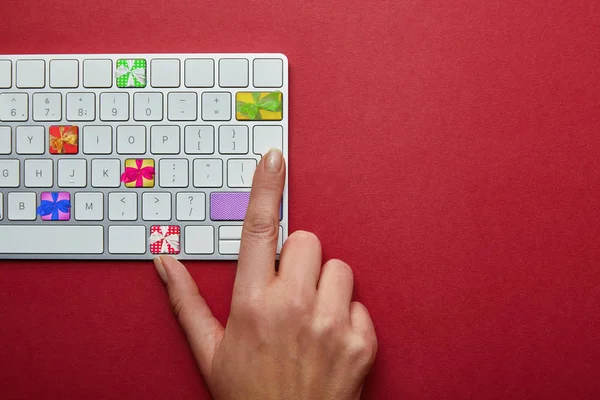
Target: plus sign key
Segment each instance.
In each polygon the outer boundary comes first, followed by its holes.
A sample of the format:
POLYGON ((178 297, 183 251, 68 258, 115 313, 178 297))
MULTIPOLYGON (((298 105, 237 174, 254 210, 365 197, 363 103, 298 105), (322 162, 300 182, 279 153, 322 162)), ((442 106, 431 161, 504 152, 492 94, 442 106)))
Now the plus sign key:
POLYGON ((231 93, 225 92, 204 92, 202 96, 201 106, 202 110, 202 119, 206 121, 229 121, 231 118, 231 93))

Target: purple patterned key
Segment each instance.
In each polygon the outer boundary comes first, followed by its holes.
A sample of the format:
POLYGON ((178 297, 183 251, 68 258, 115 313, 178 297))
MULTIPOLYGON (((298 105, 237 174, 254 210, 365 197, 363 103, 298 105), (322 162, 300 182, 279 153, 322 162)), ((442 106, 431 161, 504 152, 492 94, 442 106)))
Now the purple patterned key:
MULTIPOLYGON (((210 214, 211 220, 238 221, 243 221, 244 219, 249 202, 250 192, 213 192, 210 196, 210 214)), ((282 219, 283 209, 282 203, 280 203, 280 220, 282 219)))

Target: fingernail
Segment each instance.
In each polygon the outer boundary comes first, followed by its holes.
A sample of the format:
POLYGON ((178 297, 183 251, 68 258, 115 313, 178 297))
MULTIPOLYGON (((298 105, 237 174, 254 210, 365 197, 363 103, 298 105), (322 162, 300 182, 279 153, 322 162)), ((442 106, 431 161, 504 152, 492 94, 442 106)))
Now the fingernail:
POLYGON ((266 155, 266 166, 268 171, 272 173, 278 173, 281 169, 283 161, 283 157, 281 151, 275 148, 271 148, 266 155))
POLYGON ((168 277, 165 269, 164 268, 162 261, 160 257, 156 257, 153 261, 154 261, 155 268, 160 277, 162 281, 166 284, 168 283, 168 277))

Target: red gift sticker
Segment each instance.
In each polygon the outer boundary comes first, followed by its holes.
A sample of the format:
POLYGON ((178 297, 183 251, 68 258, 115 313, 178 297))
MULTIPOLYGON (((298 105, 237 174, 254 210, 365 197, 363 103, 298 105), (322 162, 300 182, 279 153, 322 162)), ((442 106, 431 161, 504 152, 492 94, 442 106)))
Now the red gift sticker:
POLYGON ((50 126, 49 131, 49 152, 52 154, 78 154, 78 126, 72 125, 74 126, 50 126))
POLYGON ((150 244, 150 250, 152 254, 180 254, 180 226, 151 226, 149 242, 150 244))

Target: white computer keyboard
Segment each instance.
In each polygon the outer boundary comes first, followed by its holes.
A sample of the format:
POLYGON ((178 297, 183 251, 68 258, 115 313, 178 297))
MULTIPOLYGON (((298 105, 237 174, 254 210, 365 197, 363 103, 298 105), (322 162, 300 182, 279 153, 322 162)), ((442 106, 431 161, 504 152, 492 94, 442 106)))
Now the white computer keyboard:
MULTIPOLYGON (((283 54, 119 54, 47 55, 0 55, 0 259, 150 259, 159 254, 170 254, 182 259, 237 259, 242 226, 255 167, 268 148, 279 147, 287 160, 288 150, 288 60, 283 54)), ((286 184, 280 210, 279 251, 288 234, 288 193, 286 184)))

